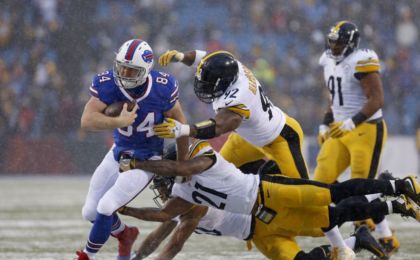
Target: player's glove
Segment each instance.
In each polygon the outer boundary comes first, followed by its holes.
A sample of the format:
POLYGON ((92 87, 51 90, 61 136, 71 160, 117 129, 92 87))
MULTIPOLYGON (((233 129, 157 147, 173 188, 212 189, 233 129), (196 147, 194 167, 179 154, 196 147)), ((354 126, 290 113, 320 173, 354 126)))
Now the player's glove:
POLYGON ((319 131, 317 139, 318 141, 319 146, 323 146, 322 145, 326 140, 329 136, 329 131, 330 129, 328 125, 322 124, 319 127, 319 131))
POLYGON ((183 124, 174 119, 170 118, 165 118, 165 120, 162 124, 155 125, 153 129, 156 135, 161 138, 176 138, 184 136, 189 136, 190 132, 190 126, 187 124, 183 124))
POLYGON ((330 126, 329 137, 335 138, 339 138, 343 136, 354 129, 356 126, 352 119, 350 118, 347 119, 343 121, 335 122, 334 122, 329 125, 330 126))
POLYGON ((166 66, 171 62, 178 62, 183 60, 184 58, 184 53, 180 52, 179 52, 176 50, 169 50, 160 56, 158 61, 161 66, 166 66))

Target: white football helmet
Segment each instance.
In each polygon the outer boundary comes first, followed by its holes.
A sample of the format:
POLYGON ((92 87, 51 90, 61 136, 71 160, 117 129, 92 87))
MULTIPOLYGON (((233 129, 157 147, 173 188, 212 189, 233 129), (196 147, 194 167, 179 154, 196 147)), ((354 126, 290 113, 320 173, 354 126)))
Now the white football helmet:
POLYGON ((114 79, 115 83, 120 87, 127 89, 133 88, 143 84, 146 80, 153 67, 154 62, 153 59, 153 52, 151 48, 148 43, 139 39, 134 39, 127 41, 121 46, 116 54, 115 62, 113 71, 114 79))

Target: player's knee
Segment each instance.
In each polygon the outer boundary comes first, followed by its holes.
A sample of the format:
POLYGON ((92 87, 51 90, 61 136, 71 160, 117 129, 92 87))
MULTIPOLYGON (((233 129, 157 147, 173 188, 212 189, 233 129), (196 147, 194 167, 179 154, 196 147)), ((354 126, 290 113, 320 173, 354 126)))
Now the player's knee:
POLYGON ((83 219, 84 219, 91 222, 95 220, 97 211, 96 212, 96 207, 89 207, 88 205, 84 205, 82 209, 82 215, 83 219))
POLYGON ((101 214, 103 215, 110 216, 117 210, 122 206, 119 206, 117 202, 113 201, 109 201, 101 200, 98 204, 96 211, 101 214))

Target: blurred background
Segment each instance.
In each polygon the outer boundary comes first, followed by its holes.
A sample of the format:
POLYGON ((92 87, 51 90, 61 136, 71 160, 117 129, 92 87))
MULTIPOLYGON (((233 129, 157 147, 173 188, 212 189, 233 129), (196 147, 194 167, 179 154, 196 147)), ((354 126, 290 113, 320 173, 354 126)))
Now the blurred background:
MULTIPOLYGON (((356 23, 361 33, 361 46, 375 50, 381 59, 385 98, 384 113, 391 139, 395 137, 406 143, 407 150, 397 151, 404 156, 409 152, 416 153, 416 133, 420 126, 420 70, 419 19, 420 1, 400 1, 390 0, 362 1, 346 0, 338 1, 316 0, 202 0, 198 1, 184 0, 19 0, 1 0, 0 16, 0 174, 31 173, 70 174, 91 173, 99 162, 112 142, 111 132, 91 133, 81 132, 79 128, 80 116, 85 103, 89 98, 89 86, 94 75, 112 67, 115 51, 125 41, 132 38, 140 38, 145 40, 154 48, 156 69, 160 69, 156 61, 157 57, 168 49, 186 50, 197 49, 217 50, 224 49, 231 51, 254 72, 275 104, 299 121, 308 137, 316 135, 325 110, 328 98, 318 63, 319 58, 324 49, 325 35, 331 25, 340 20, 347 19, 356 23)), ((175 74, 180 83, 181 102, 190 121, 206 119, 213 114, 210 106, 199 102, 194 95, 192 88, 194 70, 180 65, 172 65, 162 70, 175 74)), ((312 165, 317 149, 315 142, 309 141, 308 156, 312 165)))

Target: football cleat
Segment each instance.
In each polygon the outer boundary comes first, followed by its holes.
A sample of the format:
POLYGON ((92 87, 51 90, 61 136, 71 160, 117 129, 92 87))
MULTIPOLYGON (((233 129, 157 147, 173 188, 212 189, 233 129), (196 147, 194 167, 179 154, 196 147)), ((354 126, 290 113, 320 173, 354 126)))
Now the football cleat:
POLYGON ((403 193, 413 200, 416 204, 420 204, 420 185, 417 181, 417 180, 416 176, 408 176, 403 179, 404 181, 405 192, 403 193))
POLYGON ((80 260, 89 260, 89 256, 83 251, 81 250, 76 252, 77 258, 75 259, 80 260))
POLYGON ((400 197, 392 202, 394 208, 395 207, 397 208, 393 211, 403 216, 407 217, 411 217, 415 219, 419 222, 420 222, 420 207, 411 199, 407 196, 403 195, 400 195, 400 197))
POLYGON ((356 259, 356 257, 354 251, 350 248, 346 246, 344 247, 334 247, 331 252, 331 260, 352 260, 356 259))
MULTIPOLYGON (((119 243, 118 247, 119 257, 127 257, 129 258, 131 254, 131 250, 134 243, 138 236, 139 232, 138 228, 134 227, 130 227, 126 226, 124 230, 122 232, 114 236, 118 239, 119 243)), ((118 258, 121 259, 123 258, 118 258)))
MULTIPOLYGON (((390 256, 396 253, 400 247, 400 243, 399 241, 394 234, 393 235, 389 237, 379 238, 379 242, 385 250, 388 256, 390 256)), ((381 259, 380 257, 379 259, 381 259)))
POLYGON ((354 251, 358 252, 363 249, 365 249, 369 251, 375 255, 379 259, 385 259, 387 256, 385 249, 379 244, 371 234, 368 227, 363 225, 362 225, 355 231, 354 235, 356 239, 354 251))
POLYGON ((369 231, 371 232, 375 231, 376 226, 372 219, 365 219, 367 220, 358 221, 354 221, 353 223, 355 227, 355 233, 361 226, 365 226, 368 227, 369 231))

